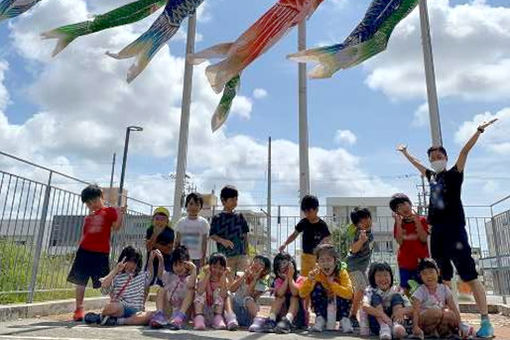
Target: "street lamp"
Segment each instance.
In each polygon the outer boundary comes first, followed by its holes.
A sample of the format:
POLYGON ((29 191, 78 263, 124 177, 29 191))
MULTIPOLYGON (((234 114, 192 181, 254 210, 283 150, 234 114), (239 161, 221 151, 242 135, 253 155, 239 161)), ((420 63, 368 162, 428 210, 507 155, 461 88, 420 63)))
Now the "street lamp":
POLYGON ((123 160, 122 167, 120 182, 118 198, 118 206, 120 207, 122 203, 123 186, 124 186, 125 171, 127 159, 128 148, 130 132, 132 131, 136 132, 143 131, 143 127, 133 126, 128 126, 126 129, 126 134, 124 148, 123 160))

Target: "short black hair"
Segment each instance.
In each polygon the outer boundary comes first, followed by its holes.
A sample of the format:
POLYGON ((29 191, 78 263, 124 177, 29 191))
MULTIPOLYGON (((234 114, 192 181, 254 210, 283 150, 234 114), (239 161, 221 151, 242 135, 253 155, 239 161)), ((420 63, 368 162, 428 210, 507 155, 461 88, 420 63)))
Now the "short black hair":
POLYGON ((446 149, 442 146, 432 146, 427 150, 427 154, 430 159, 431 152, 438 151, 445 155, 447 157, 448 157, 446 149))
POLYGON ((352 223, 357 226, 360 221, 365 218, 370 218, 372 217, 370 212, 368 208, 363 208, 357 207, 353 209, 350 214, 350 218, 352 223))
POLYGON ((335 259, 335 265, 334 274, 337 275, 339 274, 341 267, 340 255, 339 255, 337 250, 336 249, 332 244, 329 244, 325 243, 327 244, 322 244, 317 247, 314 252, 315 257, 316 256, 317 260, 317 262, 321 255, 322 254, 327 254, 331 256, 335 259))
POLYGON ((165 230, 159 234, 156 239, 156 244, 160 244, 161 245, 166 246, 174 242, 175 236, 176 235, 172 232, 168 232, 165 230))
POLYGON ((421 273, 423 270, 428 269, 435 269, 438 273, 439 275, 439 268, 436 262, 436 261, 431 258, 425 258, 420 261, 418 267, 418 273, 421 273))
POLYGON ((394 212, 398 211, 397 210, 398 205, 406 202, 410 204, 412 207, 412 203, 408 196, 402 193, 395 193, 391 198, 389 204, 390 209, 394 212))
POLYGON ((221 266, 226 268, 227 266, 227 261, 225 255, 221 253, 217 252, 216 252, 212 254, 211 254, 208 260, 208 265, 213 265, 219 263, 221 266))
POLYGON ((317 197, 312 195, 306 195, 302 198, 301 203, 301 211, 305 212, 305 211, 318 209, 319 205, 319 202, 317 197))
POLYGON ((223 201, 225 201, 230 198, 234 198, 238 197, 239 194, 237 188, 231 185, 227 185, 221 189, 220 195, 220 199, 223 201))
POLYGON ((256 255, 254 258, 254 260, 260 260, 264 265, 264 271, 269 272, 271 269, 271 263, 268 257, 261 255, 256 255))
POLYGON ((293 279, 296 280, 298 276, 297 273, 297 268, 296 263, 294 259, 290 254, 283 252, 278 254, 274 257, 273 264, 273 271, 276 277, 278 277, 278 272, 283 261, 287 261, 293 264, 295 270, 293 279))
POLYGON ((131 246, 127 246, 122 250, 120 255, 118 259, 118 263, 119 263, 124 260, 126 262, 132 262, 136 263, 135 275, 133 276, 137 276, 140 272, 142 267, 142 255, 140 251, 131 246))
POLYGON ((394 282, 394 277, 393 272, 391 267, 388 263, 384 262, 376 262, 371 265, 369 271, 368 277, 370 285, 373 288, 377 288, 377 286, 375 280, 375 274, 378 272, 389 272, 390 274, 391 279, 390 283, 390 287, 393 286, 394 282))
POLYGON ((185 246, 181 245, 173 250, 169 257, 169 268, 170 272, 173 272, 173 264, 181 262, 190 261, 190 257, 188 249, 185 246))
POLYGON ((192 192, 186 196, 185 203, 185 207, 187 207, 190 202, 193 201, 197 204, 202 208, 204 203, 203 198, 199 193, 196 193, 192 192))
POLYGON ((95 199, 103 196, 103 193, 101 189, 98 185, 94 184, 92 184, 83 189, 81 193, 81 199, 83 203, 86 203, 95 199))

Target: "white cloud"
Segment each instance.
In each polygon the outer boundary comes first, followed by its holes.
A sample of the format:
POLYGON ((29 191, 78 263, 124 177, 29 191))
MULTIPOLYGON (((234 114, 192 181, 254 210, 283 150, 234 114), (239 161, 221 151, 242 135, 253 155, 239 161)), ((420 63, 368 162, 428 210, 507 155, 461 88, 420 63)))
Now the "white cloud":
POLYGON ((261 88, 255 88, 253 92, 253 97, 256 99, 262 99, 266 97, 267 97, 268 93, 265 89, 261 88))
POLYGON ((412 122, 411 125, 417 127, 421 127, 426 126, 429 122, 429 109, 428 104, 429 103, 425 102, 417 108, 417 109, 414 113, 414 117, 412 122))
MULTIPOLYGON (((438 91, 439 96, 445 97, 449 96, 458 97, 467 100, 495 100, 507 98, 510 94, 510 43, 510 7, 492 7, 484 2, 479 1, 451 6, 448 0, 430 1, 429 6, 438 91)), ((426 92, 418 10, 418 8, 397 27, 389 43, 388 50, 364 65, 370 73, 366 81, 370 88, 381 91, 393 99, 426 98, 426 92)))
POLYGON ((335 137, 335 142, 340 143, 338 144, 345 143, 349 145, 352 145, 356 143, 357 139, 356 135, 351 131, 349 130, 337 130, 335 137))

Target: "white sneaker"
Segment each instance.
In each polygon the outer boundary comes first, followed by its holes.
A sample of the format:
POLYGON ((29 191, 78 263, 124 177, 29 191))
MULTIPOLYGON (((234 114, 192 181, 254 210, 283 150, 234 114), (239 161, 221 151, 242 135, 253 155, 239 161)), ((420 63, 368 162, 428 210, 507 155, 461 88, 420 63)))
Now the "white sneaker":
POLYGON ((385 324, 381 326, 380 330, 379 339, 382 340, 392 340, 392 336, 390 327, 386 324, 385 324))
POLYGON ((315 325, 310 329, 315 332, 322 332, 324 329, 326 322, 326 321, 322 316, 318 316, 315 321, 315 325))
POLYGON ((349 318, 345 317, 343 317, 340 322, 341 324, 343 334, 344 333, 353 333, 354 331, 352 324, 352 323, 349 318))

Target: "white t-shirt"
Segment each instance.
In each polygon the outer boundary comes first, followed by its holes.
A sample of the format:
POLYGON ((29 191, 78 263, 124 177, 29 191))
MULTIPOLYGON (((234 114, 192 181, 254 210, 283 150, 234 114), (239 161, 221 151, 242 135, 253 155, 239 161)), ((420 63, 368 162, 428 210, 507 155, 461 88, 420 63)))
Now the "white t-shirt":
POLYGON ((442 309, 446 306, 448 297, 449 298, 453 296, 450 290, 446 285, 442 284, 438 284, 435 292, 430 292, 428 288, 424 285, 422 285, 417 289, 413 295, 421 304, 420 306, 422 311, 429 309, 442 309))
POLYGON ((204 239, 208 237, 210 226, 208 221, 204 218, 199 215, 197 219, 190 219, 186 217, 181 218, 177 223, 176 227, 174 228, 175 232, 180 233, 180 244, 185 246, 189 249, 190 258, 193 260, 200 260, 205 254, 202 253, 202 243, 204 239))

